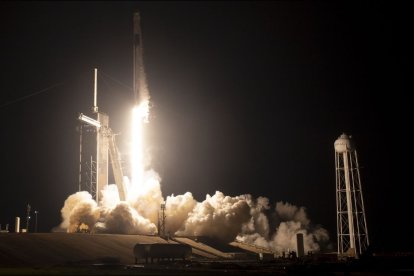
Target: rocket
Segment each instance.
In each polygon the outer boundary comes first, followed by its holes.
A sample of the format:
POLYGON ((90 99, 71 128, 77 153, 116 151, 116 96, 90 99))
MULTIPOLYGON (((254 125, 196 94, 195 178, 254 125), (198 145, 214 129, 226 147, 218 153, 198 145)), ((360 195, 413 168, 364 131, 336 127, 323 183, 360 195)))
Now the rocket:
POLYGON ((140 15, 137 10, 133 15, 133 72, 134 76, 133 81, 133 85, 134 99, 136 105, 140 103, 144 100, 149 100, 149 95, 144 68, 143 58, 143 54, 142 35, 140 23, 140 15))

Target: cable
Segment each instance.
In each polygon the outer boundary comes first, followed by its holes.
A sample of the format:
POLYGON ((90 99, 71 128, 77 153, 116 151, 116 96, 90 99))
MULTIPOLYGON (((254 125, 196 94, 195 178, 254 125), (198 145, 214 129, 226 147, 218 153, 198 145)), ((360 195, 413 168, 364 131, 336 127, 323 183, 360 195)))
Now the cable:
POLYGON ((117 83, 122 86, 130 90, 130 91, 134 90, 132 88, 126 85, 112 77, 105 73, 101 70, 97 72, 100 73, 105 76, 109 78, 117 83))
POLYGON ((16 99, 5 103, 0 105, 0 108, 2 108, 6 106, 20 101, 31 97, 48 91, 63 84, 65 82, 61 82, 61 83, 56 84, 49 87, 33 93, 16 99))

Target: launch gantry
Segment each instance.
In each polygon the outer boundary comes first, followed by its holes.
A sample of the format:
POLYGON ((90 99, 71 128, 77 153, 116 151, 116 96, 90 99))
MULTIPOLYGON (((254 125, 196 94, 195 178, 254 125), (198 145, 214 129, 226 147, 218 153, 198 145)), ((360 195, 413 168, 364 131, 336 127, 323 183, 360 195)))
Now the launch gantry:
MULTIPOLYGON (((123 179, 123 174, 120 155, 115 142, 115 135, 109 125, 109 117, 108 115, 98 111, 97 102, 97 69, 95 69, 94 101, 93 112, 96 119, 87 116, 81 113, 78 119, 84 123, 95 128, 96 134, 96 153, 95 157, 96 163, 96 192, 95 199, 98 204, 101 199, 102 192, 108 184, 108 178, 109 156, 111 161, 114 178, 118 189, 119 198, 122 202, 126 200, 126 188, 123 179)), ((81 188, 81 175, 82 164, 80 164, 79 190, 81 188)), ((82 145, 80 145, 80 162, 82 162, 82 145)))

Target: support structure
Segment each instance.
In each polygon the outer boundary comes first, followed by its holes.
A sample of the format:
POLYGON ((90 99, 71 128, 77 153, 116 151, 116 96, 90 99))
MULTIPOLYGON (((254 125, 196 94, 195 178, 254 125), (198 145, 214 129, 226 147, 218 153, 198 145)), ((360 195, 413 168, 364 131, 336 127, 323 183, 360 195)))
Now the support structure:
POLYGON ((96 202, 99 203, 102 197, 102 192, 108 184, 109 162, 108 150, 109 144, 107 130, 109 127, 109 116, 103 113, 97 112, 97 120, 100 124, 97 134, 97 140, 96 147, 97 157, 96 161, 97 165, 96 188, 96 202))
POLYGON ((369 244, 368 232, 365 214, 360 175, 357 152, 351 141, 351 136, 343 134, 334 142, 335 154, 336 178, 336 194, 337 216, 338 258, 358 258, 367 248, 369 244))
POLYGON ((81 191, 82 189, 82 144, 83 128, 83 124, 79 124, 79 133, 80 137, 79 146, 79 168, 78 185, 78 191, 81 191))
POLYGON ((108 135, 109 151, 110 157, 112 162, 111 162, 113 170, 115 181, 117 185, 119 196, 121 201, 125 201, 127 193, 125 185, 123 179, 123 172, 121 162, 121 158, 115 142, 115 134, 110 131, 108 135))
MULTIPOLYGON (((117 185, 120 199, 122 201, 126 200, 126 190, 123 181, 123 174, 121 166, 120 155, 115 143, 115 138, 113 133, 109 126, 109 117, 106 113, 98 112, 97 99, 97 69, 94 69, 94 103, 92 109, 95 118, 92 118, 81 113, 78 119, 82 122, 95 130, 96 136, 96 149, 91 156, 96 156, 95 161, 91 157, 90 170, 90 189, 92 193, 92 186, 93 182, 96 182, 96 187, 93 196, 98 204, 102 198, 102 192, 108 184, 109 170, 109 158, 111 158, 113 171, 116 185, 117 185), (96 165, 95 174, 93 168, 93 167, 94 161, 96 165)), ((82 142, 83 140, 82 125, 80 131, 80 155, 79 178, 79 190, 81 189, 82 177, 82 142)))
POLYGON ((93 197, 96 201, 96 177, 97 173, 96 168, 96 163, 93 159, 93 158, 92 154, 90 157, 88 181, 88 185, 87 190, 88 188, 89 192, 93 197))

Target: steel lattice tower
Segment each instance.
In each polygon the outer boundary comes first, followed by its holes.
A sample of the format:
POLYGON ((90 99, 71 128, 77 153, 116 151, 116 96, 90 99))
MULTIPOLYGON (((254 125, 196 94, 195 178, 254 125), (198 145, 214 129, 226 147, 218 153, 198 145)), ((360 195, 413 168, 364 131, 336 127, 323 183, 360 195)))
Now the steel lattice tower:
POLYGON ((334 142, 335 153, 336 175, 336 194, 337 218, 338 258, 348 258, 346 257, 357 258, 366 250, 369 244, 368 232, 365 214, 360 175, 357 152, 351 141, 351 136, 343 134, 334 142))

